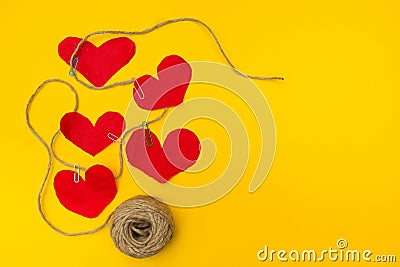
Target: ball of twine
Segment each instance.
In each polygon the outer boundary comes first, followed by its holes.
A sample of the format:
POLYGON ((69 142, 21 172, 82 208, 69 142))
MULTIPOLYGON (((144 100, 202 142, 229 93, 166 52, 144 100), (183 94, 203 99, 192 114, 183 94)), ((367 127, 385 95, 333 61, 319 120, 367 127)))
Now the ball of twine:
POLYGON ((171 239, 173 235, 174 223, 172 215, 168 206, 152 197, 148 196, 136 196, 127 200, 117 207, 113 214, 110 226, 110 234, 115 245, 119 250, 125 254, 135 258, 143 258, 151 256, 160 252, 163 248, 171 239))

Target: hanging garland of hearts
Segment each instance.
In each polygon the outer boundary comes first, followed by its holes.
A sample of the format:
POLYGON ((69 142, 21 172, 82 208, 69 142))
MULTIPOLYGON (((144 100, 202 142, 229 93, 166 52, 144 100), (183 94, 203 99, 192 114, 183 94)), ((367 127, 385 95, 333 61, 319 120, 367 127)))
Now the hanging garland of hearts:
MULTIPOLYGON (((137 130, 132 133, 126 145, 126 153, 129 163, 160 183, 165 183, 173 177, 196 163, 200 153, 200 143, 196 134, 187 129, 177 129, 171 132, 162 147, 156 135, 148 129, 148 123, 144 122, 142 129, 137 130)), ((174 107, 182 103, 192 76, 192 70, 189 64, 181 57, 177 55, 169 55, 163 59, 157 68, 157 78, 146 74, 140 77, 135 81, 133 91, 133 98, 139 107, 149 111, 174 107)), ((96 218, 113 199, 106 185, 115 187, 106 183, 100 171, 94 172, 92 168, 105 171, 109 176, 110 171, 105 167, 100 168, 96 165, 86 170, 86 181, 75 183, 71 182, 71 171, 61 171, 56 175, 54 186, 59 201, 68 210, 88 218, 96 218), (82 200, 83 196, 91 199, 82 200)), ((101 115, 94 124, 83 115, 76 111, 67 113, 63 116, 60 122, 60 131, 66 139, 90 155, 95 156, 122 136, 125 128, 125 122, 123 116, 117 112, 108 111, 101 115)), ((129 38, 114 38, 97 47, 90 43, 84 43, 76 55, 76 60, 79 64, 74 65, 74 71, 78 71, 94 85, 101 86, 131 59, 135 53, 135 44, 129 38), (99 65, 105 67, 99 69, 99 65)), ((66 63, 82 38, 68 37, 59 44, 59 55, 66 63)))
MULTIPOLYGON (((113 111, 106 111, 94 122, 78 111, 78 93, 70 83, 59 79, 50 79, 43 82, 36 90, 29 100, 26 109, 26 121, 29 128, 46 149, 49 157, 49 162, 42 186, 39 192, 38 205, 42 217, 51 228, 62 234, 70 236, 94 233, 106 226, 111 217, 101 226, 91 231, 76 233, 67 233, 54 226, 44 215, 41 202, 42 194, 50 173, 53 157, 61 163, 73 169, 58 171, 54 178, 53 186, 58 200, 67 210, 87 218, 97 218, 114 199, 117 193, 116 179, 122 175, 122 153, 124 144, 128 163, 159 183, 166 183, 172 178, 195 164, 201 152, 200 142, 195 132, 185 128, 175 129, 168 134, 162 145, 159 140, 156 133, 151 131, 149 125, 162 119, 168 108, 173 108, 183 103, 192 78, 192 67, 183 57, 174 54, 165 56, 155 68, 156 72, 154 76, 146 74, 139 77, 106 85, 108 81, 133 59, 136 53, 136 45, 129 37, 118 37, 107 40, 97 47, 87 39, 91 36, 101 34, 117 34, 132 35, 145 34, 169 24, 186 21, 198 23, 206 28, 214 39, 221 53, 231 67, 240 75, 254 79, 266 80, 283 79, 279 77, 268 77, 245 75, 235 69, 212 30, 201 21, 191 18, 180 18, 173 20, 165 21, 142 31, 129 32, 115 31, 94 32, 83 38, 75 37, 67 37, 58 44, 58 55, 70 68, 68 73, 80 84, 90 89, 100 90, 128 84, 132 85, 132 97, 139 108, 149 111, 164 109, 163 113, 158 118, 127 129, 125 119, 120 113, 113 111), (74 109, 63 116, 60 121, 59 128, 53 136, 49 146, 30 123, 30 108, 35 98, 46 84, 54 82, 64 84, 74 93, 76 101, 74 109), (86 169, 76 164, 67 163, 58 157, 53 146, 59 132, 74 145, 94 158, 113 143, 118 143, 120 148, 119 152, 120 169, 115 175, 108 167, 97 164, 86 169), (78 74, 83 76, 89 83, 80 79, 78 74), (85 173, 84 177, 81 176, 81 171, 85 173)), ((150 256, 161 250, 158 246, 154 253, 148 248, 142 248, 147 252, 137 257, 150 256)), ((149 202, 156 207, 167 208, 152 198, 149 202)), ((167 242, 172 236, 171 228, 167 236, 158 238, 167 242)), ((173 226, 173 221, 168 213, 166 225, 173 226)), ((137 198, 139 202, 147 198, 137 198)))
MULTIPOLYGON (((144 129, 133 132, 127 143, 126 152, 129 163, 160 183, 165 183, 175 175, 194 165, 200 154, 200 143, 195 133, 187 129, 177 129, 169 134, 162 148, 156 135, 149 130, 144 129)), ((58 53, 62 60, 69 64, 74 55, 72 73, 79 72, 94 86, 101 87, 114 75, 132 59, 136 52, 136 45, 132 40, 126 37, 113 38, 97 47, 88 41, 84 42, 76 53, 74 53, 83 38, 67 37, 58 44, 58 53)), ((192 70, 189 64, 180 56, 174 54, 164 57, 157 67, 157 78, 147 74, 135 79, 133 91, 133 98, 139 107, 149 111, 173 107, 182 103, 192 76, 192 70)), ((60 122, 60 130, 66 139, 90 155, 95 156, 121 136, 125 128, 125 122, 123 116, 116 112, 108 111, 99 117, 94 125, 83 115, 77 112, 70 112, 64 115, 60 122)), ((86 188, 79 191, 68 191, 67 188, 73 188, 68 182, 61 183, 54 182, 56 194, 62 205, 69 210, 88 218, 97 217, 100 213, 112 200, 108 202, 110 194, 102 187, 90 187, 90 183, 76 183, 75 188, 86 188), (99 201, 87 203, 79 199, 83 192, 93 193, 99 201), (99 203, 94 206, 90 203, 99 203)), ((56 178, 67 176, 64 170, 56 175, 56 178)), ((91 171, 91 181, 95 180, 91 171)), ((62 181, 66 181, 66 177, 62 181)))

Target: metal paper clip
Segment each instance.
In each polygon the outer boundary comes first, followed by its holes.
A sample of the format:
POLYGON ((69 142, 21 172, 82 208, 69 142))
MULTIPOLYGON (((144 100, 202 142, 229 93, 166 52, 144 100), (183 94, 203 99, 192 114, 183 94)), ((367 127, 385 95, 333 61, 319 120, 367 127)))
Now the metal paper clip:
POLYGON ((79 183, 80 177, 80 166, 78 164, 74 164, 73 166, 74 176, 74 181, 75 183, 79 183))
POLYGON ((145 142, 147 146, 152 146, 153 144, 153 142, 152 135, 147 122, 145 121, 143 121, 142 124, 142 128, 145 141, 145 142), (149 143, 148 140, 146 136, 146 130, 149 137, 150 141, 149 143))
POLYGON ((70 68, 69 75, 71 76, 75 76, 76 72, 76 70, 78 63, 79 59, 78 58, 74 58, 73 60, 73 64, 71 65, 74 65, 70 68))
POLYGON ((114 142, 119 144, 123 144, 122 140, 121 142, 119 141, 118 140, 119 137, 111 133, 109 133, 108 132, 107 137, 114 142))
POLYGON ((134 88, 139 98, 139 99, 143 100, 145 96, 143 91, 141 87, 136 78, 132 78, 134 79, 134 88), (137 91, 135 84, 139 85, 138 86, 139 91, 138 89, 137 91))

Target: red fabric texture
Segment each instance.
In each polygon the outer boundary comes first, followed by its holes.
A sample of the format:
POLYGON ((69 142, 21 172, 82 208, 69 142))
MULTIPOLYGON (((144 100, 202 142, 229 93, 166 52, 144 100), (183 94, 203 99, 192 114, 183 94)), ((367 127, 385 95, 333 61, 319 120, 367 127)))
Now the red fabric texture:
MULTIPOLYGON (((175 175, 185 170, 194 164, 198 159, 200 152, 200 142, 196 135, 191 131, 187 129, 176 129, 168 134, 162 148, 157 136, 153 133, 151 133, 153 142, 152 146, 147 146, 143 134, 143 130, 137 130, 133 132, 126 146, 126 152, 129 164, 139 169, 156 180, 161 183, 165 183, 175 175)), ((150 142, 148 135, 147 137, 148 142, 150 142)))
MULTIPOLYGON (((120 37, 118 38, 110 39, 98 47, 97 47, 88 41, 84 42, 76 55, 78 62, 76 69, 79 72, 92 84, 99 87, 104 85, 112 76, 130 61, 135 54, 136 50, 135 43, 127 37, 120 37)), ((83 39, 76 37, 66 37, 58 46, 58 55, 69 65, 70 63, 70 59, 78 44, 83 39)))
POLYGON ((117 112, 110 112, 105 113, 99 117, 94 126, 89 119, 77 112, 66 113, 62 118, 60 122, 60 130, 67 139, 80 148, 91 155, 94 156, 100 152, 114 141, 108 137, 109 133, 114 135, 120 137, 125 127, 125 122, 123 116, 117 112))
POLYGON ((157 69, 157 73, 158 79, 155 78, 147 74, 138 78, 134 85, 133 96, 135 101, 139 107, 148 110, 154 110, 176 106, 183 102, 183 99, 192 77, 192 70, 189 64, 182 58, 176 55, 171 55, 164 58, 158 66, 157 69))
POLYGON ((112 202, 117 193, 117 188, 113 173, 107 167, 100 165, 94 165, 87 170, 85 174, 85 181, 80 176, 77 184, 74 180, 74 171, 68 170, 63 170, 57 173, 54 179, 54 186, 57 197, 62 205, 67 209, 82 216, 89 218, 95 218, 104 210, 106 206, 112 202))

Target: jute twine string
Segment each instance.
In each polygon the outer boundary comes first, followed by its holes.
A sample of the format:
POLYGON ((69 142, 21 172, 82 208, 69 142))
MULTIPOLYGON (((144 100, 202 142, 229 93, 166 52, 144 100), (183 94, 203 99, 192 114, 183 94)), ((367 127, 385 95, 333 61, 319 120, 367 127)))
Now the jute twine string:
MULTIPOLYGON (((218 47, 219 50, 226 61, 232 68, 237 74, 247 78, 261 80, 283 80, 283 77, 269 76, 264 76, 248 75, 241 72, 235 67, 223 49, 221 44, 219 40, 216 35, 210 27, 202 21, 195 18, 183 17, 164 21, 146 29, 139 31, 122 31, 110 30, 96 31, 89 34, 84 37, 78 44, 75 50, 72 54, 70 60, 70 70, 75 70, 74 60, 83 43, 87 41, 89 37, 96 35, 106 34, 119 35, 141 35, 149 33, 164 26, 180 22, 192 22, 197 23, 201 25, 210 33, 218 47)), ((135 78, 128 80, 116 82, 111 84, 99 87, 91 85, 83 81, 76 75, 76 71, 72 71, 74 77, 79 83, 88 88, 97 90, 102 89, 108 89, 120 85, 133 84, 136 80, 135 78)))
POLYGON ((149 196, 137 196, 127 200, 117 207, 113 214, 110 225, 110 233, 116 247, 125 254, 137 258, 143 258, 151 256, 158 253, 171 239, 173 235, 174 223, 172 215, 167 205, 149 196))
MULTIPOLYGON (((74 95, 75 99, 75 105, 72 111, 77 111, 79 107, 79 98, 76 89, 69 83, 60 79, 48 79, 41 83, 29 99, 26 107, 25 116, 27 126, 44 147, 48 156, 48 162, 46 171, 37 198, 37 204, 39 212, 42 218, 48 225, 52 229, 61 234, 68 236, 75 236, 91 234, 101 230, 106 227, 112 215, 111 213, 104 223, 97 228, 87 231, 71 233, 61 230, 50 222, 45 215, 43 211, 42 200, 43 192, 48 180, 53 161, 53 157, 61 163, 72 168, 74 164, 67 163, 56 156, 53 146, 57 135, 58 135, 60 131, 59 128, 52 137, 50 147, 31 124, 30 111, 32 104, 37 96, 48 83, 60 83, 68 86, 74 95)), ((115 177, 116 180, 122 175, 123 167, 123 158, 122 153, 124 140, 132 131, 141 127, 141 125, 137 125, 125 131, 121 138, 119 149, 119 157, 120 167, 118 173, 115 177)), ((166 113, 167 109, 166 108, 160 116, 147 122, 149 124, 159 121, 166 113)), ((80 167, 84 172, 87 168, 80 167)))
MULTIPOLYGON (((72 168, 74 165, 67 162, 58 157, 54 150, 54 145, 60 132, 59 128, 52 136, 50 146, 46 142, 32 126, 30 118, 30 109, 34 100, 47 83, 60 83, 68 86, 75 96, 75 105, 72 111, 77 111, 79 106, 79 99, 76 89, 69 83, 60 79, 48 79, 40 84, 30 98, 27 104, 25 114, 26 123, 29 129, 45 148, 48 156, 48 162, 46 171, 37 198, 37 203, 40 214, 42 218, 50 228, 59 233, 68 236, 77 236, 91 234, 97 232, 106 227, 111 220, 110 230, 111 236, 116 246, 124 253, 132 257, 141 258, 147 257, 158 253, 170 240, 173 234, 174 224, 172 216, 168 207, 163 203, 149 196, 137 196, 126 201, 116 208, 116 210, 109 215, 103 224, 92 230, 72 233, 61 230, 50 222, 44 214, 43 210, 42 201, 43 192, 49 177, 53 161, 53 157, 62 164, 72 168)), ((122 81, 99 87, 88 84, 77 77, 74 63, 74 59, 82 45, 90 36, 103 34, 136 35, 146 34, 169 24, 187 21, 197 23, 203 26, 212 36, 226 62, 230 65, 237 74, 251 79, 264 80, 283 80, 283 77, 248 75, 238 71, 226 54, 222 47, 220 42, 210 27, 200 20, 193 18, 178 18, 159 23, 151 27, 141 31, 101 31, 93 32, 84 37, 77 46, 70 59, 70 72, 78 83, 88 88, 97 90, 106 89, 121 85, 131 84, 135 82, 135 78, 130 80, 122 81)), ((139 128, 143 125, 138 125, 129 129, 122 135, 119 144, 119 170, 114 179, 117 179, 122 175, 123 169, 123 160, 122 151, 125 138, 134 130, 139 128)), ((150 124, 158 121, 166 114, 167 110, 166 108, 161 115, 153 120, 146 122, 150 124)), ((78 167, 85 172, 85 167, 78 167)))

